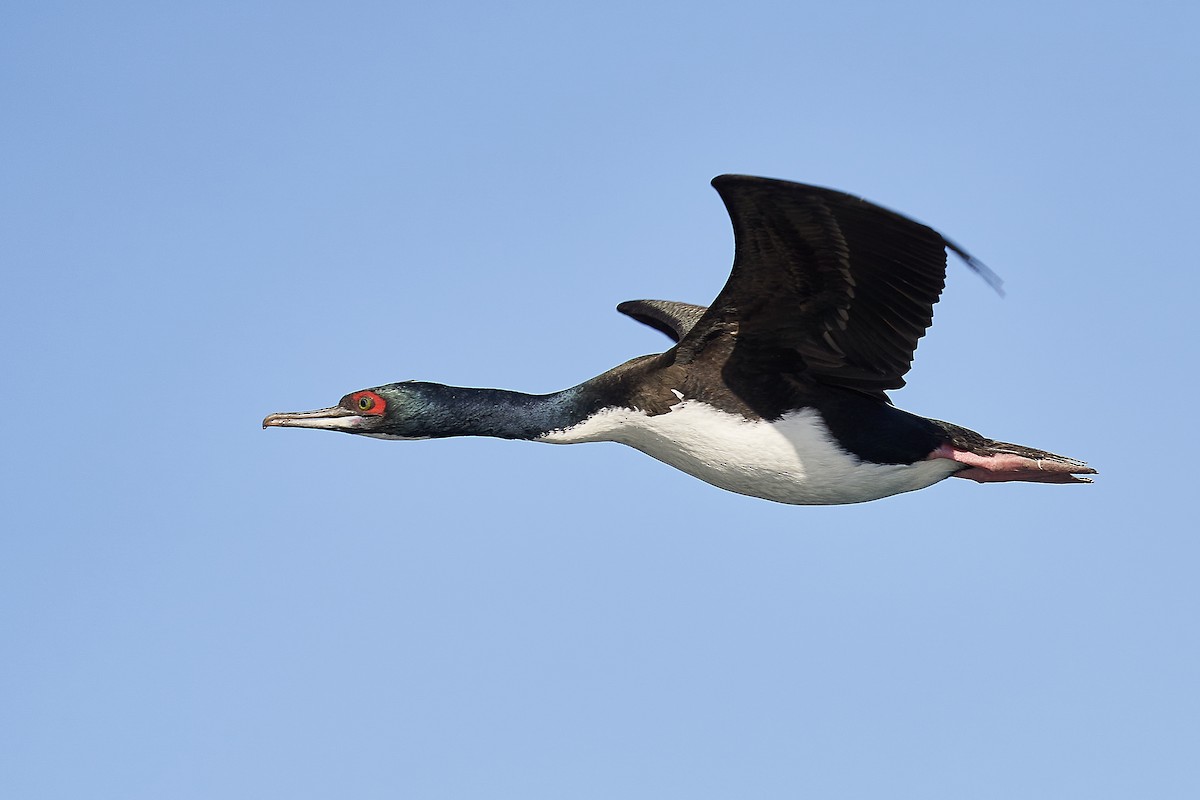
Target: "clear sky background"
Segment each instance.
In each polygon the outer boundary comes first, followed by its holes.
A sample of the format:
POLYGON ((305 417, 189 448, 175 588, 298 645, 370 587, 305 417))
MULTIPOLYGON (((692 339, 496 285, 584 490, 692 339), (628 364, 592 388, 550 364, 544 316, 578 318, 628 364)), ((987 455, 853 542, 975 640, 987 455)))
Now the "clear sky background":
POLYGON ((3 429, 0 519, 0 797, 29 799, 356 798, 1192 798, 1200 796, 1200 598, 1195 494, 1200 98, 1196 3, 212 3, 10 4, 0 16, 0 230, 3 429), (958 262, 897 406, 1087 460, 1103 472, 1095 486, 979 485, 959 480, 857 507, 788 507, 725 493, 615 444, 556 447, 476 438, 400 444, 319 432, 259 429, 267 412, 327 407, 351 390, 407 378, 543 392, 571 385, 668 341, 614 312, 616 302, 644 296, 708 303, 725 280, 733 252, 729 223, 709 178, 729 171, 836 186, 905 212, 954 237, 1007 279, 1003 300, 958 262))

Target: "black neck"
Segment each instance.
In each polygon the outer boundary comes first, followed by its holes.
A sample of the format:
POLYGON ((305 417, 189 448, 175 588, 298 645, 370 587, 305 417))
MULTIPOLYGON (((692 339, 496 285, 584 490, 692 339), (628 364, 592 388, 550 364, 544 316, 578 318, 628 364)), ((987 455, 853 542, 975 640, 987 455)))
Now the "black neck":
POLYGON ((595 403, 587 400, 588 393, 577 387, 546 395, 533 395, 498 389, 447 386, 435 383, 408 382, 388 387, 401 396, 399 412, 390 421, 389 429, 397 435, 413 437, 486 436, 510 439, 532 439, 546 432, 571 426, 595 411, 595 403))

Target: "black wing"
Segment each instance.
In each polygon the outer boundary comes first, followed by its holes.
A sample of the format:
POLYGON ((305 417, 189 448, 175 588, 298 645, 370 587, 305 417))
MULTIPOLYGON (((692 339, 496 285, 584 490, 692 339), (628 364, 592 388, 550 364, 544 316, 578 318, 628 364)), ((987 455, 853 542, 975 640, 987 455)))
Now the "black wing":
POLYGON ((730 278, 710 308, 679 345, 679 354, 684 360, 699 355, 713 337, 728 334, 736 337, 735 357, 747 368, 777 369, 787 363, 822 380, 882 397, 884 390, 902 387, 918 341, 932 322, 932 309, 944 287, 947 246, 962 255, 973 268, 987 276, 986 268, 933 229, 854 196, 827 189, 771 179, 725 175, 712 182, 727 207, 735 234, 735 258, 730 278))
POLYGON ((707 311, 707 307, 674 301, 652 300, 634 300, 620 303, 617 307, 618 311, 642 323, 661 331, 676 342, 681 340, 703 315, 707 311))

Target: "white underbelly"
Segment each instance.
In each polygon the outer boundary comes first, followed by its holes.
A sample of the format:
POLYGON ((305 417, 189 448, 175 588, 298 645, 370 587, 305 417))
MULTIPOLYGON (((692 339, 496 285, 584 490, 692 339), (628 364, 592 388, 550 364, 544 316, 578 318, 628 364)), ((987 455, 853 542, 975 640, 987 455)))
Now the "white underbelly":
POLYGON ((863 461, 836 445, 819 413, 810 409, 792 413, 775 422, 749 421, 694 400, 683 400, 667 413, 656 415, 625 409, 606 409, 569 428, 545 433, 538 441, 561 444, 596 441, 621 442, 711 484, 730 491, 788 504, 839 504, 863 502, 930 486, 956 472, 962 466, 948 459, 921 460, 911 465, 875 464, 863 461))

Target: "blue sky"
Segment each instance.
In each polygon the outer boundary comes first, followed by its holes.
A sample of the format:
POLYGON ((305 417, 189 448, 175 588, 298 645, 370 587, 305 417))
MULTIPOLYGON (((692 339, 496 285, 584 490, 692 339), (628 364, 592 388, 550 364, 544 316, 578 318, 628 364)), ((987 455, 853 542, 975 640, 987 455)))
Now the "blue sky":
POLYGON ((1200 652, 1193 480, 1197 182, 1197 7, 1183 3, 847 4, 250 4, 58 4, 6 8, 0 21, 0 243, 5 435, 0 462, 0 796, 27 798, 1023 798, 1194 797, 1200 794, 1200 652), (615 444, 562 447, 475 439, 398 443, 258 426, 265 413, 328 406, 348 391, 407 378, 543 392, 571 385, 667 341, 612 311, 635 296, 708 303, 725 279, 733 250, 727 217, 708 180, 722 171, 769 175, 850 190, 925 221, 965 245, 1007 280, 1004 300, 958 264, 897 406, 1087 460, 1103 472, 1094 487, 944 484, 853 508, 791 508, 724 493, 615 444))

